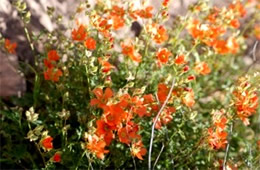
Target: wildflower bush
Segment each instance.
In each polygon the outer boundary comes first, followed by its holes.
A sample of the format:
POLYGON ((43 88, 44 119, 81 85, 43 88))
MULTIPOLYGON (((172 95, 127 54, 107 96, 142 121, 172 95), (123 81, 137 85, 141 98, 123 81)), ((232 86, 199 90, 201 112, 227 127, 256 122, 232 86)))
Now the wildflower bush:
MULTIPOLYGON (((169 14, 169 0, 163 0, 158 11, 144 1, 127 1, 97 0, 92 6, 86 1, 82 2, 70 21, 74 27, 66 26, 66 29, 49 32, 43 29, 40 33, 29 32, 30 13, 25 2, 20 0, 12 2, 22 20, 28 42, 35 57, 33 66, 21 61, 19 71, 28 70, 23 74, 33 74, 35 78, 27 80, 34 84, 21 98, 13 97, 9 101, 1 100, 1 168, 37 169, 41 168, 52 169, 188 169, 241 169, 258 169, 260 164, 260 133, 259 92, 260 76, 256 51, 260 37, 259 15, 260 6, 259 1, 232 1, 228 6, 218 7, 211 6, 208 1, 202 0, 190 6, 186 15, 178 16, 171 20, 169 14), (248 52, 254 62, 249 66, 244 63, 245 56, 248 52), (44 44, 44 53, 37 51, 37 44, 44 44), (247 46, 247 39, 255 40, 252 49, 247 46), (133 30, 120 37, 123 30, 133 30), (85 20, 79 20, 79 16, 84 16, 85 20)), ((1 49, 11 54, 16 54, 16 49, 20 45, 2 36, 1 49)), ((57 25, 62 25, 62 19, 51 6, 47 11, 49 15, 57 25)))

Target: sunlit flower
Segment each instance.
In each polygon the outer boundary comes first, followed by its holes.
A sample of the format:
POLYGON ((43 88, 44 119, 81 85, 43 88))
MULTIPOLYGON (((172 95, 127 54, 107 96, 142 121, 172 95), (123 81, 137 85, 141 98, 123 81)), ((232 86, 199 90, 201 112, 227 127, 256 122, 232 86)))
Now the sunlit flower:
POLYGON ((130 144, 131 141, 129 135, 128 136, 128 132, 126 128, 127 127, 122 127, 124 128, 120 128, 118 131, 119 141, 126 144, 130 144))
POLYGON ((138 53, 135 51, 134 45, 130 42, 129 44, 123 43, 121 43, 122 51, 123 54, 130 57, 133 61, 138 62, 138 63, 142 61, 142 56, 138 53))
POLYGON ((182 97, 182 101, 186 106, 191 107, 195 104, 194 95, 194 93, 192 89, 189 89, 189 90, 185 92, 184 96, 182 97))
POLYGON ((153 7, 151 6, 146 7, 145 9, 137 10, 135 12, 139 17, 147 19, 152 17, 153 16, 152 13, 153 7))
POLYGON ((94 136, 89 135, 87 139, 88 139, 88 142, 86 148, 90 150, 93 153, 100 159, 104 159, 104 154, 109 153, 109 150, 105 150, 106 142, 100 138, 96 137, 98 136, 92 135, 94 136))
POLYGON ((157 58, 158 58, 159 62, 164 64, 168 62, 169 56, 173 55, 172 54, 167 48, 160 48, 156 54, 157 58))
POLYGON ((48 151, 52 149, 53 149, 53 142, 52 144, 53 138, 50 136, 49 136, 45 137, 45 138, 41 140, 41 144, 44 149, 48 151))
MULTIPOLYGON (((157 129, 160 129, 163 125, 167 125, 168 123, 172 121, 173 117, 173 113, 177 112, 175 111, 177 110, 173 107, 166 107, 161 113, 158 120, 157 121, 155 125, 156 130, 157 129)), ((152 120, 155 121, 155 118, 152 120)))
POLYGON ((96 48, 96 43, 95 39, 91 38, 87 38, 85 42, 84 43, 85 47, 90 50, 95 50, 96 48))
POLYGON ((125 13, 124 9, 123 8, 116 5, 114 5, 111 10, 110 13, 110 15, 114 16, 118 16, 123 17, 125 13))
POLYGON ((235 1, 233 2, 235 3, 230 4, 229 9, 234 11, 236 13, 241 17, 244 17, 245 16, 247 12, 246 9, 245 9, 243 4, 238 0, 237 0, 235 1))
POLYGON ((242 121, 243 121, 245 125, 248 125, 249 123, 248 117, 254 114, 255 113, 259 103, 258 102, 258 97, 255 91, 250 91, 246 90, 240 91, 241 90, 237 90, 233 93, 235 97, 235 104, 237 112, 237 114, 242 121))
POLYGON ((143 156, 146 154, 147 150, 145 149, 141 140, 139 140, 139 141, 133 144, 132 145, 131 150, 131 154, 141 160, 143 160, 143 159, 142 155, 143 156))
POLYGON ((230 25, 234 28, 239 28, 240 27, 240 23, 238 19, 234 19, 230 21, 230 25))
POLYGON ((194 70, 200 74, 205 75, 209 74, 211 71, 211 70, 206 62, 200 62, 196 63, 196 64, 194 68, 194 70))
POLYGON ((156 31, 157 30, 154 36, 153 37, 154 41, 158 44, 160 44, 167 40, 168 40, 168 36, 167 31, 164 26, 160 25, 161 26, 156 27, 156 31))
POLYGON ((163 103, 166 99, 169 92, 169 88, 164 84, 160 83, 159 85, 158 83, 158 88, 157 95, 160 102, 163 103))
POLYGON ((107 146, 109 146, 111 142, 114 137, 114 135, 112 131, 115 128, 110 126, 103 120, 98 120, 96 121, 97 127, 96 133, 100 138, 101 136, 105 138, 104 139, 106 143, 107 146))
POLYGON ((178 55, 175 60, 175 63, 178 65, 185 64, 186 63, 185 56, 186 55, 180 54, 182 55, 178 55))
POLYGON ((95 88, 93 91, 94 95, 95 93, 96 98, 92 99, 91 98, 90 105, 92 106, 96 105, 100 108, 103 108, 104 110, 104 106, 105 107, 108 100, 110 98, 113 96, 113 92, 110 88, 106 88, 104 94, 103 91, 101 88, 95 88))
POLYGON ((165 8, 166 7, 169 5, 170 0, 163 0, 162 4, 165 8))
POLYGON ((109 63, 109 62, 105 60, 100 57, 98 59, 99 62, 102 66, 102 72, 106 73, 110 71, 110 70, 116 68, 114 66, 109 63))
POLYGON ((214 132, 212 128, 209 128, 208 131, 209 136, 208 141, 212 149, 217 149, 217 150, 221 148, 225 148, 227 143, 227 139, 226 139, 228 134, 226 133, 228 132, 226 132, 221 129, 217 128, 214 132))
POLYGON ((86 29, 84 25, 81 24, 78 28, 79 29, 73 29, 71 35, 72 35, 72 39, 78 41, 84 41, 87 35, 86 29))

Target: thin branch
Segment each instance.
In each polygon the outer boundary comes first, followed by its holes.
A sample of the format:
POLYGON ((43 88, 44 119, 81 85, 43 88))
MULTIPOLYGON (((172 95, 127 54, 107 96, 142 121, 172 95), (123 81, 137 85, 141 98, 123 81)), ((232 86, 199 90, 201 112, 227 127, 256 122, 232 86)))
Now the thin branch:
POLYGON ((253 53, 253 61, 254 61, 258 60, 256 58, 256 48, 258 44, 258 41, 256 41, 254 45, 252 53, 253 53))
MULTIPOLYGON (((223 170, 226 170, 226 164, 228 157, 229 149, 230 145, 230 141, 229 141, 226 148, 224 160, 223 165, 223 170)), ((233 124, 232 122, 230 129, 230 134, 232 134, 233 124)))
POLYGON ((172 84, 169 92, 167 97, 159 111, 156 117, 154 122, 153 123, 152 127, 151 136, 149 150, 148 165, 148 169, 151 170, 151 159, 152 149, 154 134, 155 126, 158 120, 161 113, 165 107, 167 103, 170 98, 175 82, 175 78, 173 78, 172 84))
POLYGON ((165 146, 163 142, 162 145, 162 146, 160 151, 158 155, 154 164, 153 169, 154 169, 160 157, 162 152, 163 152, 165 146))
POLYGON ((253 50, 249 53, 253 55, 253 63, 248 66, 245 72, 245 74, 248 73, 248 72, 252 66, 253 67, 257 62, 256 53, 256 49, 259 41, 256 41, 254 45, 253 50))

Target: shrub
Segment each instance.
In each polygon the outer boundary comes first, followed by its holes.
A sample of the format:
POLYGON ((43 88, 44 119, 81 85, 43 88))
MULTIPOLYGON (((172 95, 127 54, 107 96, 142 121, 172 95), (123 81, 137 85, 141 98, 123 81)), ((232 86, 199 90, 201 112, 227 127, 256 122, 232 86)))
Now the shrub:
MULTIPOLYGON (((158 12, 154 13, 153 7, 145 4, 137 5, 130 1, 98 1, 91 7, 87 1, 81 3, 71 22, 76 23, 73 28, 67 28, 72 35, 66 36, 63 30, 48 31, 44 30, 39 33, 31 33, 28 28, 31 16, 24 1, 16 1, 12 4, 20 14, 31 49, 35 53, 34 65, 20 64, 30 69, 34 76, 33 89, 29 89, 21 98, 13 98, 8 102, 1 100, 1 164, 3 168, 90 169, 161 169, 252 168, 259 168, 259 116, 258 101, 260 75, 256 67, 256 57, 257 39, 251 54, 255 62, 249 67, 242 62, 248 48, 246 44, 248 38, 259 38, 259 28, 256 21, 259 17, 259 2, 245 2, 235 1, 226 7, 211 7, 208 1, 199 1, 191 6, 186 16, 179 16, 174 19, 172 24, 166 24, 169 19, 168 8, 169 0, 163 1, 158 12), (133 35, 127 34, 122 38, 117 37, 119 30, 130 28, 135 31, 133 35), (239 24, 246 15, 251 15, 251 23, 239 24), (37 51, 36 43, 43 43, 45 52, 41 53, 37 51), (83 14, 88 18, 88 22, 81 22, 76 18, 83 14), (249 7, 252 11, 247 14, 249 7)), ((18 44, 7 39, 2 39, 3 50, 14 55, 18 44)), ((60 24, 60 17, 49 7, 49 15, 60 24)))

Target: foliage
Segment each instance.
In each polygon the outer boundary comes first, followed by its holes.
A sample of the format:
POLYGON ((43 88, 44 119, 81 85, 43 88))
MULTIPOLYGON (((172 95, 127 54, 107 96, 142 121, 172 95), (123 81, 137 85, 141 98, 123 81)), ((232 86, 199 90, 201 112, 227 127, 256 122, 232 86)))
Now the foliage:
MULTIPOLYGON (((39 33, 29 32, 30 15, 25 2, 18 0, 13 3, 23 22, 26 35, 31 49, 35 55, 34 65, 21 63, 21 72, 25 66, 34 74, 33 89, 29 89, 21 98, 14 97, 10 100, 1 99, 1 168, 13 168, 34 169, 42 168, 51 169, 148 169, 178 169, 235 168, 255 169, 259 168, 260 151, 259 116, 258 100, 260 79, 259 69, 253 67, 256 63, 257 39, 252 54, 254 62, 249 68, 242 62, 247 51, 247 38, 259 39, 259 28, 257 24, 259 17, 259 2, 245 1, 247 2, 234 1, 229 6, 219 8, 210 6, 208 1, 203 0, 191 5, 186 15, 177 17, 171 21, 168 12, 170 0, 164 0, 156 14, 153 7, 138 1, 97 1, 92 7, 87 1, 80 4, 70 22, 75 23, 73 27, 66 30, 57 30, 50 32, 44 29, 39 33), (242 27, 241 21, 248 14, 252 20, 242 27), (132 28, 132 36, 129 32, 122 37, 118 36, 120 31, 132 28), (41 53, 37 51, 37 45, 43 43, 45 52, 41 53), (88 19, 82 21, 77 18, 83 15, 88 19)), ((2 39, 3 50, 13 55, 20 45, 7 39, 2 39)), ((62 25, 62 17, 55 13, 55 8, 48 7, 47 13, 58 25, 62 25)))

